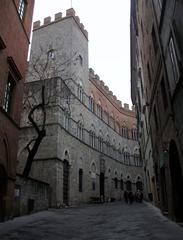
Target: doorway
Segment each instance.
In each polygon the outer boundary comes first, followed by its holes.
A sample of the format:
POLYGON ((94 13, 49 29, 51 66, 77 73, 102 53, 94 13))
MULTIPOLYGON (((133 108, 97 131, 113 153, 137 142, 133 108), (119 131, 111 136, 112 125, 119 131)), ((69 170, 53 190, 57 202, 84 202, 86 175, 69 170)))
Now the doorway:
POLYGON ((1 164, 0 166, 0 222, 4 221, 5 215, 6 215, 5 210, 5 206, 4 197, 6 194, 7 177, 7 175, 5 169, 1 164))
POLYGON ((173 213, 176 221, 178 222, 182 222, 183 220, 183 192, 182 188, 183 184, 182 172, 181 168, 179 155, 177 147, 175 142, 173 140, 170 142, 169 151, 169 157, 170 171, 172 187, 172 197, 173 213))
POLYGON ((166 181, 165 168, 163 165, 160 169, 160 175, 161 191, 162 207, 162 208, 165 213, 168 209, 168 205, 167 192, 166 181))
POLYGON ((103 172, 101 172, 100 175, 100 196, 101 202, 104 202, 105 198, 105 177, 103 172))
POLYGON ((69 204, 69 162, 66 160, 64 160, 63 165, 63 203, 67 205, 69 204))

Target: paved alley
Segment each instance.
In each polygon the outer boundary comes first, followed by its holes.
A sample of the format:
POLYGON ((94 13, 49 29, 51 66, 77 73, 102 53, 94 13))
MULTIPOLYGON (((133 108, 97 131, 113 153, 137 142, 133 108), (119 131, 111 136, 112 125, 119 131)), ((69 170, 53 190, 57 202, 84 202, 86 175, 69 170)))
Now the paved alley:
POLYGON ((135 203, 132 205, 126 205, 120 202, 112 203, 90 205, 84 205, 79 207, 75 207, 55 210, 55 209, 38 213, 27 216, 16 218, 14 220, 3 223, 0 224, 0 240, 59 240, 136 240, 150 240, 148 239, 157 240, 163 239, 170 240, 183 240, 183 229, 174 223, 162 216, 158 209, 146 203, 139 204, 135 203))

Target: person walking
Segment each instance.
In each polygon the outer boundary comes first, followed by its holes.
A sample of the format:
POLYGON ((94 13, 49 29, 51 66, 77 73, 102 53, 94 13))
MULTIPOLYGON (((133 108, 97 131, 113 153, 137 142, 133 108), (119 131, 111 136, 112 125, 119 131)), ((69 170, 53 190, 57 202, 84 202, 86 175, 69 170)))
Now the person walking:
POLYGON ((132 191, 131 190, 128 194, 129 203, 132 204, 134 200, 134 196, 132 191))
POLYGON ((124 197, 125 203, 129 204, 128 203, 128 193, 125 189, 124 193, 124 197))

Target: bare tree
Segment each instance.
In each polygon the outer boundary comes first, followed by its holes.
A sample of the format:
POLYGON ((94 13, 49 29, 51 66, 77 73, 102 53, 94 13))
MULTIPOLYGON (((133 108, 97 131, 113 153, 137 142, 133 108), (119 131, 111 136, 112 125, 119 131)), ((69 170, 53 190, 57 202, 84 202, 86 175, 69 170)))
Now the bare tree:
MULTIPOLYGON (((28 78, 30 78, 34 81, 39 81, 41 84, 37 87, 36 91, 31 91, 31 95, 25 92, 25 96, 23 104, 27 106, 28 112, 28 117, 29 123, 34 129, 36 133, 36 136, 28 142, 28 144, 22 149, 28 153, 25 165, 23 172, 23 176, 26 177, 29 175, 33 161, 43 139, 46 135, 46 120, 47 116, 46 112, 46 108, 51 102, 54 97, 55 99, 55 94, 49 93, 49 89, 46 89, 45 81, 50 78, 61 77, 61 75, 67 76, 68 66, 73 63, 75 64, 78 59, 75 52, 71 58, 65 57, 63 62, 58 64, 54 59, 54 53, 52 49, 48 51, 46 55, 41 48, 41 54, 37 57, 32 54, 31 62, 29 63, 28 78), (40 117, 38 122, 35 117, 38 112, 40 117), (39 95, 37 99, 35 95, 39 95), (29 100, 32 99, 33 103, 29 100)), ((66 88, 66 83, 69 78, 66 78, 62 81, 66 90, 63 93, 63 88, 60 88, 56 94, 67 100, 68 108, 70 103, 71 90, 67 86, 66 88)))

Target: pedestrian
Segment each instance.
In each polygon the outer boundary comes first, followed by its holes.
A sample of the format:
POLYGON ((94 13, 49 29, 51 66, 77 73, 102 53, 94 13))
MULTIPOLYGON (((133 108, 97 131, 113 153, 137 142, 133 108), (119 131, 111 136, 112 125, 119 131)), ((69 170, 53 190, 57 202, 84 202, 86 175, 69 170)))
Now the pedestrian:
POLYGON ((124 197, 125 203, 129 204, 128 203, 128 193, 125 189, 124 193, 124 197))
POLYGON ((135 195, 136 202, 137 202, 141 203, 143 199, 143 195, 142 191, 141 191, 138 189, 135 195))
POLYGON ((128 194, 129 203, 132 204, 134 200, 134 196, 132 191, 131 190, 128 194))

